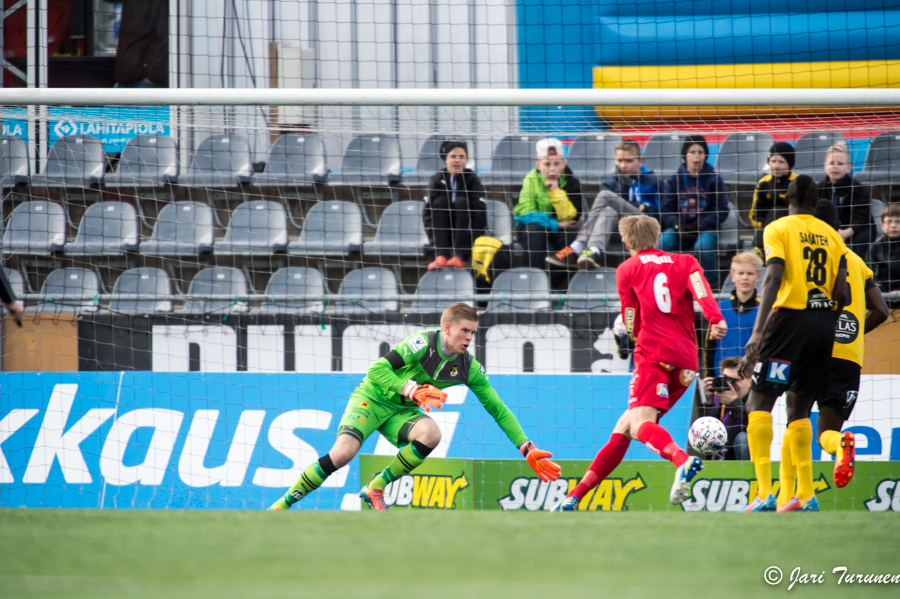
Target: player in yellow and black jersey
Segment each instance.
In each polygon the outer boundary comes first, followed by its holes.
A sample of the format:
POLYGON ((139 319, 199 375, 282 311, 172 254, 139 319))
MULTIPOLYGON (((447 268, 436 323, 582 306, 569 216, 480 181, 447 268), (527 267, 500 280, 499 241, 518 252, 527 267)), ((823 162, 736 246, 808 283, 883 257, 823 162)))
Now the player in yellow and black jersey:
POLYGON ((752 385, 747 404, 748 418, 748 443, 758 482, 758 494, 746 511, 774 511, 777 506, 772 490, 770 454, 773 433, 771 411, 779 395, 787 392, 787 418, 791 451, 797 468, 797 501, 790 501, 784 507, 786 511, 819 509, 812 482, 812 428, 809 416, 813 401, 828 392, 828 367, 833 347, 836 318, 843 306, 846 294, 846 255, 849 250, 835 230, 814 216, 818 189, 812 178, 801 174, 788 187, 789 216, 777 220, 765 228, 764 239, 767 270, 762 289, 759 311, 741 365, 743 377, 752 368, 752 385))
MULTIPOLYGON (((841 432, 841 428, 852 412, 856 402, 860 384, 860 376, 865 346, 864 335, 878 326, 888 318, 889 311, 883 296, 873 280, 873 272, 858 255, 851 250, 847 255, 847 293, 844 310, 839 315, 834 333, 835 340, 829 366, 829 387, 827 393, 817 397, 819 412, 817 423, 820 446, 835 457, 834 482, 837 487, 845 487, 854 476, 855 442, 851 431, 841 432)), ((778 506, 785 505, 791 500, 796 472, 793 466, 790 442, 786 431, 782 452, 778 506)), ((814 215, 837 231, 840 224, 838 210, 831 201, 819 199, 814 215)))

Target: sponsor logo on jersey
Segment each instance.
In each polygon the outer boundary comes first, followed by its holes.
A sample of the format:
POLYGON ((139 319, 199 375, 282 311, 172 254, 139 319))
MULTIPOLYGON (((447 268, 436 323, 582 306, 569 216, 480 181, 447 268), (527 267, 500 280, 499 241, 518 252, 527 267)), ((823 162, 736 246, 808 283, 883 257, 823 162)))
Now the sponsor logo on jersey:
POLYGON ((849 408, 851 406, 856 402, 858 395, 858 391, 854 390, 848 390, 846 395, 845 408, 849 408))
POLYGON ((669 393, 667 384, 663 383, 658 383, 656 390, 656 394, 660 397, 669 398, 669 393))
POLYGON ((766 377, 766 381, 778 384, 787 384, 789 379, 791 362, 787 361, 783 361, 770 359, 768 364, 768 368, 766 377))
POLYGON ((456 377, 458 374, 458 368, 457 366, 453 366, 450 371, 450 376, 452 377, 456 377))
POLYGON ((635 308, 626 308, 625 313, 625 317, 624 322, 626 330, 629 334, 633 335, 634 327, 635 308))
POLYGON ((697 297, 699 299, 706 297, 707 295, 702 279, 702 275, 698 272, 694 272, 690 274, 690 279, 697 297))
POLYGON ((362 408, 368 408, 369 406, 369 402, 365 400, 360 403, 362 408))
POLYGON ((847 310, 843 310, 839 317, 836 324, 835 337, 835 342, 842 344, 849 344, 855 341, 858 337, 860 329, 860 324, 856 316, 847 310))
POLYGON ((690 385, 697 373, 694 371, 682 369, 680 376, 682 386, 686 387, 690 385))
POLYGON ((427 346, 427 341, 423 335, 417 335, 407 341, 407 345, 413 353, 416 353, 427 346))

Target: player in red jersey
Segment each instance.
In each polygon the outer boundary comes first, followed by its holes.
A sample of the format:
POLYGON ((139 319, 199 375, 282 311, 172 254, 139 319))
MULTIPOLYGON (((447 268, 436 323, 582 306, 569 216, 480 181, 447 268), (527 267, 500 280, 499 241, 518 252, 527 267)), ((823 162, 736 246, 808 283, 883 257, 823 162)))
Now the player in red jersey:
POLYGON ((655 249, 660 232, 659 223, 650 216, 628 216, 618 223, 621 236, 632 256, 617 268, 617 284, 626 329, 636 343, 634 353, 634 371, 629 392, 629 406, 617 423, 609 441, 600 451, 582 480, 555 509, 573 511, 580 500, 614 470, 622 460, 632 439, 638 440, 654 452, 672 462, 677 469, 669 500, 678 506, 688 497, 690 480, 702 469, 702 462, 697 457, 690 457, 673 441, 671 436, 657 421, 675 405, 696 376, 698 365, 698 349, 694 327, 694 299, 700 304, 704 315, 711 323, 710 338, 720 340, 727 333, 727 326, 697 260, 688 254, 671 254, 655 249))

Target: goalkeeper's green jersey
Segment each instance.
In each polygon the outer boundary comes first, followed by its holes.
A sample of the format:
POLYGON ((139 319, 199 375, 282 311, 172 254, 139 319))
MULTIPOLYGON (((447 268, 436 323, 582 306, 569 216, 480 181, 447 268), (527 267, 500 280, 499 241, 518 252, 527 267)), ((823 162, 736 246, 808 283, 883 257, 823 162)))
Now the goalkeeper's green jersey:
POLYGON ((411 379, 418 384, 430 384, 440 389, 462 384, 467 385, 514 445, 518 447, 528 439, 514 415, 505 405, 491 385, 482 365, 467 352, 461 355, 450 355, 446 348, 442 348, 440 330, 434 329, 413 334, 402 341, 386 356, 379 359, 371 366, 355 393, 362 392, 369 399, 388 406, 403 407, 416 406, 415 402, 401 395, 403 387, 411 379))

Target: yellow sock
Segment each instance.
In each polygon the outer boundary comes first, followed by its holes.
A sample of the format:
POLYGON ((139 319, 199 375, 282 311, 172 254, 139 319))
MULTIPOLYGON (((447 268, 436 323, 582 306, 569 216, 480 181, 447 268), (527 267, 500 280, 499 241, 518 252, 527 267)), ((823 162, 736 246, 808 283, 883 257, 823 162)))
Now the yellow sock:
POLYGON ((803 501, 808 501, 815 496, 812 469, 812 427, 811 422, 808 418, 793 422, 788 425, 790 432, 791 451, 793 456, 797 472, 797 497, 803 501))
POLYGON ((828 453, 835 456, 839 463, 842 458, 842 453, 841 440, 842 436, 841 432, 828 430, 821 433, 819 439, 820 446, 828 453))
POLYGON ((747 431, 748 435, 748 443, 752 462, 754 463, 758 484, 758 496, 764 498, 772 493, 772 483, 770 453, 773 434, 771 412, 757 411, 749 414, 747 431))
POLYGON ((777 506, 780 507, 787 503, 793 497, 796 478, 796 469, 793 462, 790 439, 791 435, 791 429, 787 427, 783 437, 779 473, 780 487, 777 499, 777 506))

